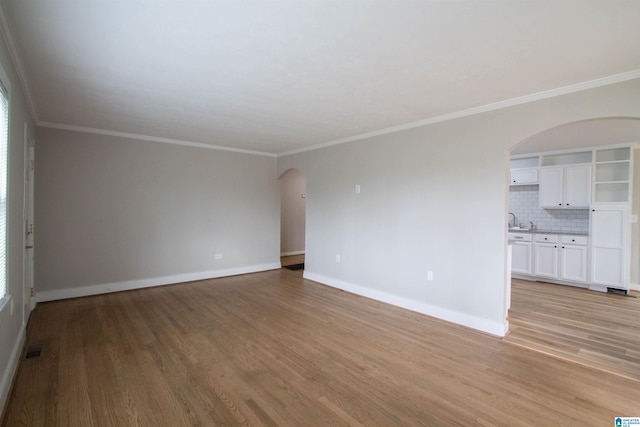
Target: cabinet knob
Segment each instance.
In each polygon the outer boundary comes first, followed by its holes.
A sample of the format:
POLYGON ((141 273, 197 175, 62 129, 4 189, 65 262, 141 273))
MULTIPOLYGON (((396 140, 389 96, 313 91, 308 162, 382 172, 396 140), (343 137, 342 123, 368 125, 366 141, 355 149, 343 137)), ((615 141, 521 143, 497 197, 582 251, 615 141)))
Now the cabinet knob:
POLYGON ((563 249, 566 247, 562 246, 562 250, 563 249))
POLYGON ((559 203, 559 206, 562 206, 562 203, 559 203))
POLYGON ((557 248, 557 245, 554 245, 554 248, 557 248))
POLYGON ((572 242, 575 242, 575 239, 572 239, 572 242))
POLYGON ((569 202, 568 204, 567 202, 566 206, 570 206, 569 202))

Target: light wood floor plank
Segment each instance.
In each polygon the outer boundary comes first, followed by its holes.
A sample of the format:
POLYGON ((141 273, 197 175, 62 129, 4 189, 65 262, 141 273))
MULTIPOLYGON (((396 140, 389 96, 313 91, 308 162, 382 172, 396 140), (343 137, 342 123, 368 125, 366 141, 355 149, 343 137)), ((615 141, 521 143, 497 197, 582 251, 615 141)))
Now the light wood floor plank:
POLYGON ((513 280, 512 289, 512 306, 510 312, 510 332, 505 341, 597 368, 633 379, 640 380, 640 300, 634 292, 628 297, 600 293, 578 288, 539 282, 513 280))
MULTIPOLYGON (((283 270, 39 304, 28 326, 28 343, 45 343, 43 356, 21 362, 2 426, 111 426, 130 425, 153 426, 204 425, 287 426, 515 425, 611 425, 614 416, 640 416, 640 382, 535 352, 482 333, 304 280, 300 271, 283 270)), ((610 355, 634 359, 635 344, 630 343, 624 352, 614 346, 617 330, 623 336, 634 335, 620 321, 613 332, 604 330, 609 321, 594 315, 597 325, 585 334, 580 308, 541 296, 540 291, 515 284, 512 321, 520 331, 531 328, 530 335, 543 334, 553 310, 572 314, 551 328, 577 332, 565 351, 580 354, 594 350, 584 342, 593 334, 610 355), (532 318, 530 326, 519 320, 518 313, 529 311, 532 318), (533 300, 546 309, 526 307, 533 300)), ((580 294, 588 309, 595 303, 580 294)), ((619 307, 607 299, 607 309, 619 307)))

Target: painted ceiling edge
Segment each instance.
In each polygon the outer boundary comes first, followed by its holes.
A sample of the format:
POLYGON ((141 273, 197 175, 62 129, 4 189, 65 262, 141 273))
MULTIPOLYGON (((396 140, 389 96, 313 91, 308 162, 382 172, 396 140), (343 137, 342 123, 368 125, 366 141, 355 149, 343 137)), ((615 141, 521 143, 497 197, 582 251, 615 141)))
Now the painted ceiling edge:
POLYGON ((623 82, 640 78, 640 69, 630 71, 548 90, 492 103, 459 111, 387 128, 323 143, 277 154, 280 157, 310 151, 354 141, 419 127, 497 110, 563 95, 574 93, 590 89, 623 82))
POLYGON ((259 151, 236 148, 182 140, 139 134, 116 131, 71 125, 49 122, 39 121, 36 125, 40 127, 58 129, 85 133, 103 135, 133 139, 154 142, 166 143, 169 144, 224 151, 263 156, 276 158, 277 154, 259 151))
POLYGON ((5 3, 5 0, 0 0, 0 33, 7 46, 11 60, 16 71, 25 96, 28 109, 32 117, 33 122, 36 123, 38 119, 37 113, 30 88, 28 84, 24 70, 22 61, 16 46, 11 25, 7 18, 5 3))

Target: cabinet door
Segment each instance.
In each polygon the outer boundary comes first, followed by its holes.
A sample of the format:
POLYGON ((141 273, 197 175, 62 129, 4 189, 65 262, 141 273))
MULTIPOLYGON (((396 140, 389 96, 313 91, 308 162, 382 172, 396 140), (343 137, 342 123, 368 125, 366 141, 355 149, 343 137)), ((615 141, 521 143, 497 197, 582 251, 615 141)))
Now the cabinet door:
POLYGON ((560 208, 563 204, 563 168, 559 167, 554 167, 550 168, 541 168, 539 174, 539 203, 542 208, 560 208))
POLYGON ((557 278, 558 274, 558 245, 554 243, 535 243, 535 275, 538 276, 552 278, 557 278))
POLYGON ((587 250, 586 246, 566 245, 561 245, 561 264, 560 279, 569 281, 586 283, 587 279, 587 250))
POLYGON ((538 168, 524 168, 520 169, 511 169, 510 172, 511 180, 510 185, 529 185, 538 183, 538 168))
POLYGON ((522 274, 531 275, 532 271, 532 244, 529 242, 512 242, 512 272, 522 274))
POLYGON ((591 196, 591 165, 581 165, 579 166, 571 166, 565 168, 564 183, 564 206, 570 208, 584 208, 589 207, 591 196))
POLYGON ((628 232, 627 219, 627 209, 623 207, 599 207, 591 211, 591 283, 628 289, 627 275, 625 271, 626 267, 626 236, 628 232))

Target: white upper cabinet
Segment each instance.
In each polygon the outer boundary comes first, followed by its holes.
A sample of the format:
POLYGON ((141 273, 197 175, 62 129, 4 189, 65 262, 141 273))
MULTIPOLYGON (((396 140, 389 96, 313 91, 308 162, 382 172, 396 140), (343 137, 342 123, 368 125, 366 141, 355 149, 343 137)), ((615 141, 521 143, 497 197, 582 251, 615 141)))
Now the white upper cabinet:
POLYGON ((540 186, 539 199, 539 203, 542 208, 588 208, 591 201, 591 165, 571 165, 573 166, 555 167, 546 167, 540 168, 539 180, 540 186))
POLYGON ((563 201, 563 167, 550 167, 548 168, 541 168, 539 179, 540 184, 539 197, 539 203, 541 207, 548 207, 555 208, 562 207, 563 201))
POLYGON ((576 208, 580 207, 584 208, 588 208, 591 202, 591 165, 582 165, 580 166, 569 166, 565 168, 565 189, 564 193, 565 207, 570 208, 576 208))
POLYGON ((510 169, 510 185, 533 185, 538 184, 538 167, 534 168, 510 169))
POLYGON ((538 176, 539 156, 532 156, 528 157, 511 158, 510 162, 510 178, 509 185, 533 185, 538 184, 538 176))

